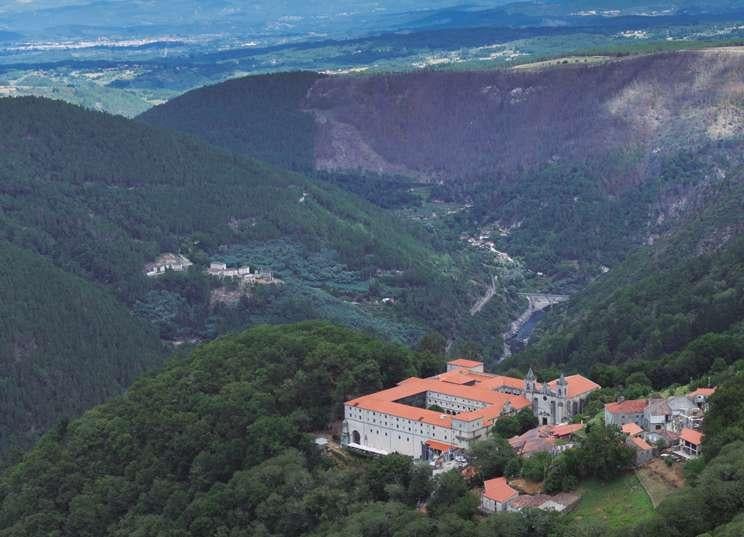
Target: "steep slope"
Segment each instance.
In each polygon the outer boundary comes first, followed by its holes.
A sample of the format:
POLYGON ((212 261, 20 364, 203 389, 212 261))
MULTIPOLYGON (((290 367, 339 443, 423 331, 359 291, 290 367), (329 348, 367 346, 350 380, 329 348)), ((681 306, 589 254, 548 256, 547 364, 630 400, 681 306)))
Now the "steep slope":
MULTIPOLYGON (((270 491, 261 487, 256 496, 243 487, 260 485, 261 463, 280 455, 299 489, 320 462, 304 434, 340 417, 342 400, 387 385, 411 375, 433 373, 442 366, 433 358, 374 340, 354 332, 315 322, 292 326, 262 327, 200 347, 187 362, 174 364, 158 375, 140 381, 124 396, 89 412, 85 417, 48 434, 24 462, 3 476, 0 486, 0 535, 40 535, 56 531, 60 535, 87 536, 149 534, 213 535, 221 526, 247 529, 254 524, 267 526, 279 535, 291 531, 284 526, 297 524, 295 535, 313 523, 298 511, 281 522, 266 510, 274 501, 270 491), (218 492, 224 500, 216 502, 237 516, 224 519, 209 507, 218 492)), ((278 480, 266 482, 275 492, 278 480)))
POLYGON ((542 337, 522 354, 505 363, 534 364, 576 368, 614 377, 611 383, 620 382, 630 372, 643 371, 658 388, 674 383, 685 383, 704 374, 714 365, 719 368, 741 358, 744 348, 744 168, 740 165, 695 189, 687 199, 688 209, 673 222, 666 222, 667 232, 653 239, 653 244, 643 247, 572 300, 570 304, 547 316, 542 337))
POLYGON ((280 537, 325 537, 399 535, 454 537, 478 535, 508 535, 538 537, 597 536, 694 537, 729 522, 744 509, 744 501, 736 493, 744 481, 741 470, 744 453, 741 442, 741 376, 728 379, 711 399, 710 426, 706 425, 707 468, 697 463, 696 487, 688 487, 665 501, 651 521, 613 531, 597 519, 586 532, 586 521, 571 522, 545 513, 500 513, 489 517, 477 516, 478 499, 458 472, 449 472, 432 479, 429 465, 414 465, 408 457, 396 455, 372 459, 351 456, 331 444, 324 454, 314 446, 310 434, 339 419, 344 398, 392 384, 409 375, 437 372, 445 364, 430 355, 419 354, 322 323, 305 323, 293 326, 261 327, 199 347, 187 361, 170 364, 162 373, 139 381, 125 394, 50 432, 21 462, 0 475, 0 536, 11 537, 46 535, 89 537, 156 535, 190 537, 268 535, 280 537), (426 513, 419 507, 428 500, 426 513), (691 521, 684 513, 695 513, 691 521))
POLYGON ((448 247, 419 227, 404 222, 336 188, 250 160, 226 154, 186 136, 43 99, 0 99, 0 114, 6 127, 0 135, 0 237, 52 259, 58 266, 113 288, 121 300, 161 326, 161 334, 169 339, 207 338, 257 322, 299 320, 320 316, 413 343, 431 329, 457 341, 471 340, 494 348, 496 338, 486 327, 503 324, 517 299, 499 300, 473 323, 468 311, 481 289, 471 281, 490 281, 489 268, 448 247), (202 275, 207 264, 214 259, 235 260, 275 270, 287 285, 244 292, 230 306, 218 300, 229 290, 202 275), (194 260, 197 266, 189 273, 148 280, 142 267, 161 253, 180 251, 194 260))
POLYGON ((315 161, 313 143, 315 126, 312 116, 301 110, 306 94, 321 75, 309 72, 298 72, 240 78, 200 91, 189 92, 178 98, 151 109, 140 116, 140 120, 153 125, 170 128, 199 136, 214 145, 277 165, 292 169, 311 170, 315 161))
MULTIPOLYGON (((252 155, 262 150, 254 144, 237 145, 232 139, 256 139, 261 131, 273 139, 278 129, 293 137, 285 113, 303 109, 315 116, 316 131, 302 127, 303 137, 314 136, 315 164, 318 169, 405 172, 432 180, 503 179, 521 169, 560 161, 582 161, 599 156, 597 152, 630 149, 641 151, 643 165, 651 154, 670 153, 695 141, 727 139, 742 133, 741 84, 739 74, 744 66, 744 48, 725 48, 621 58, 598 64, 574 64, 556 68, 524 68, 459 72, 429 71, 358 77, 316 75, 301 73, 249 77, 193 91, 143 114, 142 120, 192 132, 214 143, 252 155), (258 104, 277 110, 277 119, 272 121, 266 109, 258 104), (229 134, 221 137, 215 131, 223 126, 229 134)), ((619 177, 609 177, 607 187, 621 189, 628 183, 612 184, 619 177)))
POLYGON ((155 331, 143 321, 137 319, 107 291, 80 278, 65 273, 40 256, 0 241, 0 395, 0 459, 9 447, 27 447, 42 433, 62 418, 77 416, 85 410, 123 391, 142 372, 162 365, 165 355, 155 331))
MULTIPOLYGON (((619 262, 652 232, 658 216, 706 174, 720 153, 732 154, 724 145, 744 136, 744 91, 739 74, 744 70, 744 48, 725 48, 619 58, 595 64, 460 72, 428 71, 357 77, 343 76, 321 77, 314 81, 304 74, 249 78, 191 92, 147 113, 141 119, 187 131, 229 149, 250 155, 262 152, 257 143, 242 143, 265 131, 270 139, 283 129, 293 141, 297 133, 285 128, 286 107, 296 103, 295 115, 305 113, 301 126, 314 116, 314 128, 302 127, 301 148, 313 143, 316 170, 347 173, 344 185, 351 190, 348 175, 356 174, 358 183, 371 182, 370 174, 404 175, 418 181, 435 182, 432 198, 469 204, 470 208, 455 215, 452 225, 468 234, 490 234, 498 249, 525 260, 528 268, 548 274, 567 289, 575 288, 619 262), (274 92, 293 99, 278 99, 276 122, 242 103, 271 102, 274 92), (221 125, 240 143, 215 135, 221 125), (218 95, 228 104, 207 110, 198 103, 216 104, 218 95), (241 118, 242 130, 231 117, 241 118), (277 92, 276 83, 286 85, 277 92)), ((291 164, 297 161, 292 150, 272 158, 291 164)))
MULTIPOLYGON (((316 166, 327 169, 387 166, 392 171, 406 170, 433 180, 496 179, 513 174, 518 170, 557 161, 583 161, 608 151, 630 149, 641 151, 641 166, 657 149, 668 153, 702 139, 725 139, 742 133, 741 85, 740 74, 744 66, 744 49, 732 48, 634 57, 590 66, 572 65, 559 68, 460 72, 427 72, 371 77, 330 77, 318 81, 308 96, 305 106, 316 114, 320 126, 316 141, 316 166)), ((616 191, 628 186, 628 181, 610 175, 605 186, 616 191)))

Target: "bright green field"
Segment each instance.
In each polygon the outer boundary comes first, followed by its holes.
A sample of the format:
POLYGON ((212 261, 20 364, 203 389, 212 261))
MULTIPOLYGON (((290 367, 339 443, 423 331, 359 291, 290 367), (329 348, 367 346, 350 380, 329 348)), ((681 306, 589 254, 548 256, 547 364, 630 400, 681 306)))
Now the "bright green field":
POLYGON ((651 501, 636 476, 631 473, 606 484, 596 480, 583 482, 578 492, 581 494, 582 498, 576 509, 571 513, 567 515, 571 520, 591 519, 595 520, 600 519, 607 523, 610 527, 617 528, 637 523, 651 517, 654 511, 651 501))

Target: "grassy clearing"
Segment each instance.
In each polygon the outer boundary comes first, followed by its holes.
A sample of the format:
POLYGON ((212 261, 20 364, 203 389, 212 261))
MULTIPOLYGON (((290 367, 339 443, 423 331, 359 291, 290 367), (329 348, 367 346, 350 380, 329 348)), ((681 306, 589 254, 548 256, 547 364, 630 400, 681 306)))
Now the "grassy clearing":
POLYGON ((675 464, 671 466, 667 466, 660 459, 655 459, 643 467, 636 470, 636 474, 651 499, 655 508, 668 496, 680 488, 684 485, 684 477, 681 465, 675 464))
POLYGON ((635 474, 629 473, 607 484, 596 480, 584 481, 578 491, 582 498, 576 509, 567 516, 572 520, 600 519, 613 528, 618 528, 634 524, 651 517, 654 511, 652 502, 635 474))

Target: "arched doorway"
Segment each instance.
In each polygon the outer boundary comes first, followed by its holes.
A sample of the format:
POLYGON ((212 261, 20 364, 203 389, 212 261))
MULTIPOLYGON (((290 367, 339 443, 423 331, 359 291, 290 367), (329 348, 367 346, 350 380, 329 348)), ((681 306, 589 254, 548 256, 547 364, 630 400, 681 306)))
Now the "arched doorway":
POLYGON ((355 429, 352 433, 352 443, 359 444, 361 444, 361 440, 360 433, 357 431, 355 429))

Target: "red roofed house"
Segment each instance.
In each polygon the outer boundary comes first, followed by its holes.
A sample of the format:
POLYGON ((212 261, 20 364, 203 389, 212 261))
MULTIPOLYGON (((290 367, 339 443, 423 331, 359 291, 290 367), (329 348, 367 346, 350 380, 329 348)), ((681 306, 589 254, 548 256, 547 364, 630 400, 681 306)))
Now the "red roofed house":
POLYGON ((679 436, 679 450, 688 457, 696 457, 700 455, 703 438, 703 433, 687 428, 683 428, 679 436))
POLYGON ((687 397, 693 401, 699 408, 706 412, 708 411, 710 397, 716 392, 716 386, 711 388, 699 388, 694 391, 689 393, 687 397))
POLYGON ((608 425, 615 425, 621 427, 626 424, 630 423, 634 423, 640 426, 644 421, 644 414, 647 404, 647 400, 643 399, 637 400, 625 400, 607 404, 605 406, 605 423, 608 425))
POLYGON ((584 424, 578 424, 569 424, 538 426, 538 427, 527 431, 521 435, 512 437, 508 441, 511 446, 518 455, 526 457, 530 457, 536 453, 543 452, 556 454, 575 445, 570 440, 576 433, 584 428, 584 424))
POLYGON ((481 496, 481 510, 486 513, 502 512, 507 511, 510 502, 520 494, 508 484, 506 478, 501 477, 494 479, 488 480, 484 482, 484 487, 481 496))
POLYGON ((643 433, 643 429, 639 425, 635 423, 628 423, 622 426, 622 432, 630 437, 634 437, 639 436, 643 433))
POLYGON ((428 378, 409 378, 390 388, 345 402, 345 416, 341 433, 342 446, 377 455, 382 455, 395 452, 426 460, 443 455, 454 456, 453 452, 469 448, 472 443, 486 436, 496 420, 503 416, 530 407, 543 424, 557 425, 582 411, 589 393, 600 388, 597 384, 579 375, 575 375, 539 385, 531 369, 525 380, 483 373, 483 363, 459 358, 448 363, 447 372, 428 378))
POLYGON ((640 466, 650 461, 654 457, 653 447, 649 444, 640 436, 628 436, 627 442, 630 447, 634 448, 636 453, 635 465, 640 466))

